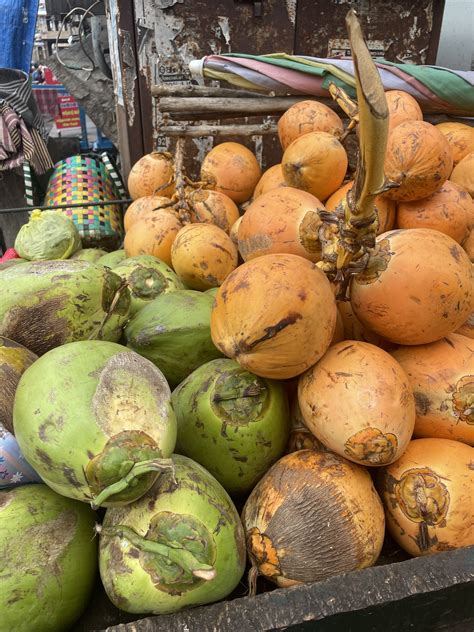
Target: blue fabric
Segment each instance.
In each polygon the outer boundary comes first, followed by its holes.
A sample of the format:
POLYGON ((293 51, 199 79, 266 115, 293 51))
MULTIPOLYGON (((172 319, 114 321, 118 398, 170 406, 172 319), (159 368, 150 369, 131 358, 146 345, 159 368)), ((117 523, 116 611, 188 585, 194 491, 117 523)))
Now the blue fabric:
POLYGON ((39 0, 0 0, 0 67, 18 69, 29 73, 33 47, 39 0))

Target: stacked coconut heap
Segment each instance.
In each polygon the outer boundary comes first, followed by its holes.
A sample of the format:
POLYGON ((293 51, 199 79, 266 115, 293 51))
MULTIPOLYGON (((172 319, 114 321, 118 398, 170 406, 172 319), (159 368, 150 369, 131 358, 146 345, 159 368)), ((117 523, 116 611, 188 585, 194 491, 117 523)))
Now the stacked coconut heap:
MULTIPOLYGON (((0 607, 5 630, 54 630, 68 627, 84 610, 94 581, 98 542, 100 577, 113 604, 131 613, 164 613, 225 598, 240 583, 248 558, 250 591, 255 591, 259 574, 282 586, 315 581, 376 563, 386 531, 411 555, 419 556, 473 544, 474 368, 472 259, 474 255, 474 130, 463 123, 425 123, 416 100, 399 91, 383 94, 352 15, 349 20, 358 75, 358 107, 339 93, 336 98, 349 109, 362 146, 355 178, 349 173, 342 121, 334 111, 313 100, 291 107, 278 122, 283 160, 262 175, 253 152, 238 143, 217 144, 204 159, 199 183, 189 181, 168 154, 152 153, 135 164, 128 183, 134 201, 126 212, 124 250, 111 253, 80 251, 70 259, 11 263, 0 271, 0 368, 5 387, 0 401, 1 441, 11 471, 10 488, 0 493, 0 607), (17 486, 38 476, 42 483, 17 486)), ((58 256, 67 257, 78 247, 73 235, 58 256)))

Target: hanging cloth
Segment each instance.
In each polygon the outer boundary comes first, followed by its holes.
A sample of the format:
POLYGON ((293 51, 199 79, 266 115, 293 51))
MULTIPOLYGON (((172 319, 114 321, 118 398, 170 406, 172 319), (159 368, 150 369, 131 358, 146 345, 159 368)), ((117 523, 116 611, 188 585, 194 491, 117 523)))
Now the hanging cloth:
POLYGON ((31 88, 31 78, 22 71, 0 68, 0 171, 20 166, 26 161, 30 163, 36 173, 41 174, 53 167, 53 163, 49 154, 46 144, 47 135, 42 118, 38 110, 31 88))

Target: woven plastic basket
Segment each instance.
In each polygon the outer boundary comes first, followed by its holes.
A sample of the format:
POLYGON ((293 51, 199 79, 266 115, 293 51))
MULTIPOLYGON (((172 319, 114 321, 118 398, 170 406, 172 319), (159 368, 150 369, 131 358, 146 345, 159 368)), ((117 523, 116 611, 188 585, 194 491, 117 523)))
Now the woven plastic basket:
POLYGON ((121 207, 117 204, 94 206, 93 202, 103 202, 120 199, 123 194, 119 178, 108 159, 104 161, 104 156, 92 155, 75 155, 57 163, 48 185, 45 200, 45 205, 74 204, 84 202, 88 206, 66 208, 63 212, 73 220, 81 236, 83 247, 100 247, 110 249, 118 248, 123 238, 123 224, 121 207))

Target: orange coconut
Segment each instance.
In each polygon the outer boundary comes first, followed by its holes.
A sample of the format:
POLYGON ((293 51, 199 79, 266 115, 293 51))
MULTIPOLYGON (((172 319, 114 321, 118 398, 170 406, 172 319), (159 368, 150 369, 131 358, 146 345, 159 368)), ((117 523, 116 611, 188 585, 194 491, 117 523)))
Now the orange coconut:
POLYGON ((254 154, 242 144, 233 142, 226 142, 213 147, 204 159, 201 168, 201 179, 214 185, 216 190, 227 195, 236 203, 241 203, 250 199, 261 176, 260 167, 254 154))
POLYGON ((359 464, 369 466, 381 466, 391 463, 401 456, 412 436, 415 419, 415 402, 409 381, 399 364, 385 351, 368 343, 356 341, 343 341, 331 347, 318 363, 300 377, 298 388, 298 399, 304 421, 311 432, 325 445, 335 452, 359 464))
POLYGON ((337 311, 336 324, 333 336, 331 341, 330 346, 337 344, 345 340, 344 324, 338 307, 337 311))
POLYGON ((443 122, 436 125, 437 129, 443 133, 451 146, 453 151, 454 166, 468 154, 474 151, 474 128, 468 125, 458 122, 443 122))
POLYGON ((338 301, 337 305, 339 314, 342 321, 344 332, 344 340, 353 340, 365 342, 375 345, 387 351, 393 348, 394 344, 385 339, 372 331, 361 322, 357 317, 354 312, 350 301, 338 301))
POLYGON ((142 219, 139 219, 132 224, 125 236, 124 243, 124 248, 127 257, 145 254, 153 255, 171 266, 171 247, 176 236, 182 225, 175 213, 162 209, 164 210, 154 211, 142 219))
POLYGON ((423 121, 407 121, 398 125, 389 133, 385 161, 385 174, 388 179, 400 186, 391 189, 384 194, 391 199, 402 201, 410 201, 424 198, 430 195, 440 187, 450 176, 453 165, 453 152, 446 138, 435 126, 423 121))
POLYGON ((396 90, 385 91, 385 95, 389 112, 389 131, 405 121, 423 120, 423 115, 420 107, 415 98, 405 91, 396 90))
POLYGON ((452 172, 450 178, 451 181, 456 183, 463 187, 473 198, 474 196, 474 151, 465 156, 455 167, 452 172))
POLYGON ((261 177, 255 188, 253 196, 254 199, 270 190, 281 187, 287 186, 283 175, 281 163, 278 163, 265 171, 261 177))
POLYGON ((474 263, 474 228, 472 228, 468 236, 464 242, 463 243, 463 248, 470 259, 472 263, 473 261, 474 263))
POLYGON ((311 194, 291 187, 285 187, 271 190, 255 199, 243 215, 238 231, 238 241, 239 251, 242 257, 246 261, 262 255, 274 253, 289 253, 299 255, 315 262, 321 259, 321 246, 318 235, 321 222, 317 211, 325 211, 323 204, 311 194))
POLYGON ((416 556, 449 550, 474 544, 474 489, 473 448, 465 444, 447 439, 433 438, 425 438, 413 440, 399 460, 380 471, 378 486, 384 504, 388 530, 397 543, 411 555, 416 556))
POLYGON ((215 345, 227 356, 236 360, 246 369, 260 376, 278 379, 285 379, 297 376, 317 361, 327 349, 333 336, 337 313, 334 295, 330 284, 325 275, 306 259, 293 254, 271 254, 255 258, 243 264, 227 277, 217 293, 211 318, 211 334, 215 345))
POLYGON ((466 321, 455 333, 469 338, 474 340, 474 310, 470 315, 466 321))
POLYGON ((408 377, 415 396, 416 406, 416 419, 414 437, 434 437, 452 439, 474 445, 474 341, 462 335, 452 334, 440 340, 426 345, 402 347, 392 351, 392 355, 401 365, 408 377))
MULTIPOLYGON (((377 213, 379 223, 377 231, 377 235, 392 229, 395 225, 396 207, 396 203, 380 195, 375 198, 375 209, 377 213)), ((328 211, 334 211, 341 202, 347 195, 347 192, 353 187, 354 181, 349 181, 332 194, 325 202, 325 206, 328 211)))
POLYGON ((331 451, 318 440, 310 431, 307 427, 302 416, 297 397, 296 397, 291 405, 290 418, 290 433, 286 453, 297 452, 295 451, 306 449, 318 450, 326 452, 331 451))
POLYGON ((323 202, 341 186, 347 169, 348 161, 346 151, 337 138, 326 132, 311 132, 298 138, 285 150, 282 160, 282 167, 285 180, 288 185, 309 192, 323 202))
POLYGON ((171 197, 175 191, 174 178, 174 165, 173 160, 170 154, 166 152, 153 152, 144 156, 137 161, 132 168, 128 177, 128 188, 130 195, 134 200, 141 197, 153 195, 157 195, 167 197, 171 197))
POLYGON ((218 191, 206 190, 195 190, 189 197, 189 201, 191 208, 191 220, 194 222, 214 224, 229 234, 232 225, 239 219, 239 211, 237 206, 231 198, 224 194, 218 191))
POLYGON ((232 226, 229 235, 232 241, 237 248, 238 248, 238 232, 242 219, 243 216, 240 216, 232 226))
POLYGON ((124 225, 125 231, 128 231, 131 226, 137 219, 141 219, 151 214, 155 210, 168 207, 172 205, 170 198, 152 195, 148 196, 140 197, 130 204, 124 216, 124 225))
POLYGON ((351 287, 351 301, 353 310, 360 321, 371 330, 395 343, 409 345, 423 344, 436 341, 458 329, 465 321, 471 312, 473 296, 473 280, 472 265, 462 247, 447 235, 430 229, 393 230, 379 236, 365 271, 354 277, 351 287))
POLYGON ((278 133, 281 145, 284 151, 295 140, 306 133, 318 131, 327 132, 337 137, 341 135, 344 129, 342 121, 338 115, 327 106, 317 101, 311 100, 306 100, 295 104, 288 109, 280 118, 278 122, 278 133))
POLYGON ((397 224, 399 228, 407 229, 412 228, 429 228, 445 233, 461 244, 466 240, 474 223, 474 202, 470 195, 459 185, 448 180, 439 189, 426 198, 407 202, 400 202, 397 207, 397 224))
POLYGON ((248 553, 252 568, 249 579, 256 574, 264 576, 282 588, 297 584, 321 580, 375 564, 383 544, 385 525, 383 506, 366 469, 348 461, 336 454, 315 450, 302 450, 287 455, 280 459, 257 484, 246 502, 242 515, 248 553))
POLYGON ((237 249, 228 235, 220 228, 212 224, 190 224, 181 228, 176 237, 171 248, 171 258, 173 267, 178 276, 189 288, 197 290, 205 290, 221 285, 225 278, 236 268, 238 260, 237 249))

